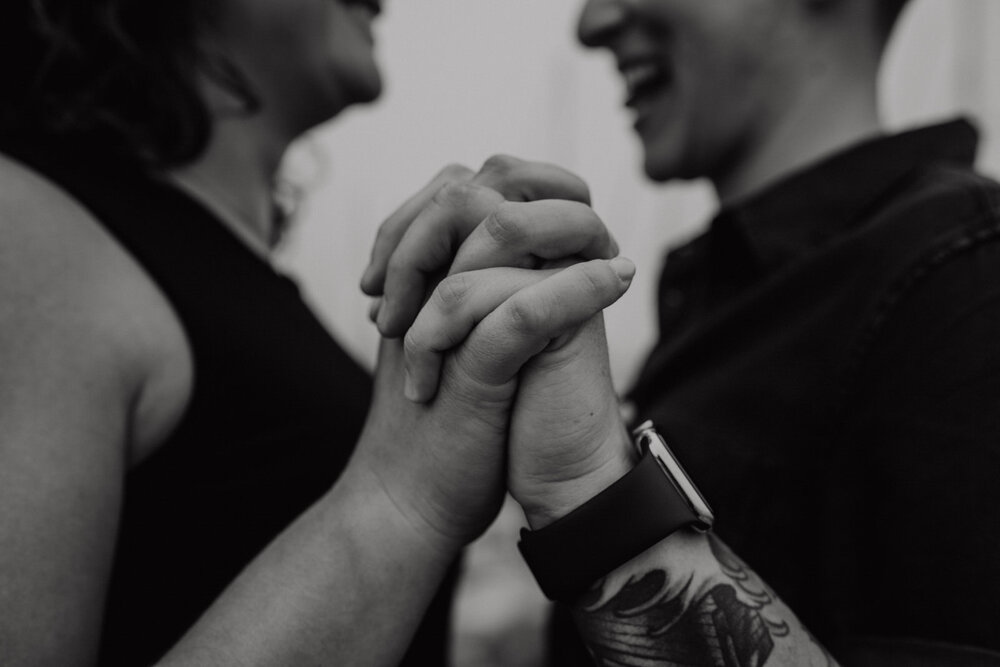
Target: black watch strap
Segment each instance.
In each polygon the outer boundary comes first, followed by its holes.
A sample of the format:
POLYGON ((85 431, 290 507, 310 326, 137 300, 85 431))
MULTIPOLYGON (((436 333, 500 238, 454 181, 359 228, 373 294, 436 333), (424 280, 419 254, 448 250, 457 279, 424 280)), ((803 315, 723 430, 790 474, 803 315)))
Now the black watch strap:
POLYGON ((598 580, 679 529, 692 525, 704 530, 710 527, 712 513, 698 514, 672 474, 651 451, 647 450, 635 468, 595 497, 563 517, 539 530, 522 529, 518 547, 547 598, 563 601, 572 601, 584 593, 598 580))

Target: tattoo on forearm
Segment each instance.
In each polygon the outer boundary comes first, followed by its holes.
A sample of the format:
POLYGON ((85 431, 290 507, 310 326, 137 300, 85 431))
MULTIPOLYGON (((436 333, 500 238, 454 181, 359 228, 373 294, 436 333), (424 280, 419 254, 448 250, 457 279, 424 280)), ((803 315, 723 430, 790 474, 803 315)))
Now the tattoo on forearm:
MULTIPOLYGON (((760 610, 774 602, 777 598, 764 583, 753 573, 751 569, 720 540, 713 534, 708 534, 708 542, 714 556, 719 563, 723 572, 733 581, 748 600, 751 607, 760 610)), ((773 621, 765 620, 771 637, 785 637, 791 632, 787 623, 781 620, 773 621)))
POLYGON ((671 580, 671 574, 663 569, 651 570, 639 578, 630 579, 617 593, 602 602, 604 583, 599 584, 578 606, 577 621, 597 664, 601 667, 637 667, 669 665, 727 667, 755 667, 764 665, 774 649, 775 640, 789 635, 790 629, 786 622, 768 619, 764 609, 775 601, 775 597, 740 559, 715 537, 709 534, 709 544, 728 580, 697 590, 691 574, 684 580, 671 580))

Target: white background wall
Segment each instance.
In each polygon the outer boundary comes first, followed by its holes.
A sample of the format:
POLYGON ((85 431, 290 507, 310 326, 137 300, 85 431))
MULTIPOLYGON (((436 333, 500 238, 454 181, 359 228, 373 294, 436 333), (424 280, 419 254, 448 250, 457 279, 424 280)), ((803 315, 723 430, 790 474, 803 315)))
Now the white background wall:
MULTIPOLYGON (((628 384, 653 336, 653 290, 663 248, 703 226, 714 204, 704 184, 653 186, 642 179, 637 142, 632 137, 621 86, 606 55, 582 50, 574 41, 574 22, 582 0, 388 0, 378 30, 379 51, 388 91, 375 106, 355 110, 313 134, 292 157, 292 169, 309 189, 299 224, 285 250, 283 261, 302 277, 311 298, 336 333, 358 357, 370 362, 374 358, 375 332, 365 319, 366 303, 356 286, 379 222, 447 162, 459 161, 474 168, 496 151, 559 163, 582 175, 590 184, 596 208, 619 239, 623 254, 638 262, 639 272, 631 291, 607 316, 615 379, 622 388, 628 384)), ((996 0, 915 0, 889 56, 885 77, 885 114, 892 127, 905 126, 967 110, 979 117, 985 136, 981 163, 986 170, 1000 174, 1000 45, 988 37, 1000 34, 1000 3, 996 0)))

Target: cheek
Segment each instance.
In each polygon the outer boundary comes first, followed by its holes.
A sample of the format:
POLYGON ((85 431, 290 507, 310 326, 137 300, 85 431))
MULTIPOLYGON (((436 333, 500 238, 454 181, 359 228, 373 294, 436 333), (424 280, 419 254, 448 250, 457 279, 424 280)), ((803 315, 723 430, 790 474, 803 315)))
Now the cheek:
POLYGON ((690 63, 687 84, 690 88, 694 112, 706 114, 724 124, 736 122, 756 105, 756 99, 765 92, 765 68, 762 60, 759 46, 748 42, 745 35, 734 36, 735 27, 706 36, 698 46, 693 45, 686 56, 690 63))

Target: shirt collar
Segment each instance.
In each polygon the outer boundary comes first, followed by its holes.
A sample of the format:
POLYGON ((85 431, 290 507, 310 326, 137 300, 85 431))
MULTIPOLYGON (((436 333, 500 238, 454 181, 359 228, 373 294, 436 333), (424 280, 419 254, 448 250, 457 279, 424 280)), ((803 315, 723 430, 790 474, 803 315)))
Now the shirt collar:
POLYGON ((974 162, 978 137, 975 127, 966 118, 862 142, 782 179, 742 202, 722 210, 712 222, 711 234, 724 235, 737 243, 726 243, 727 247, 745 248, 753 262, 766 271, 776 268, 791 259, 823 245, 861 223, 894 186, 917 167, 931 163, 949 162, 970 165, 974 162))

